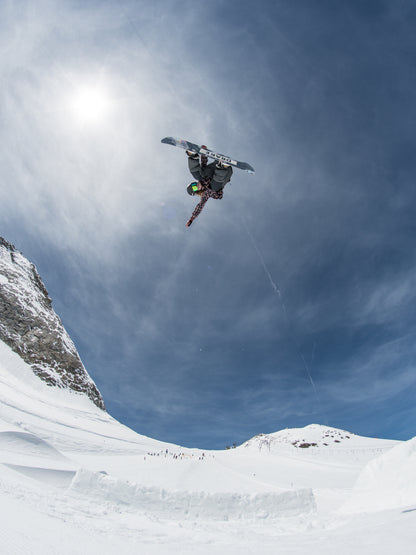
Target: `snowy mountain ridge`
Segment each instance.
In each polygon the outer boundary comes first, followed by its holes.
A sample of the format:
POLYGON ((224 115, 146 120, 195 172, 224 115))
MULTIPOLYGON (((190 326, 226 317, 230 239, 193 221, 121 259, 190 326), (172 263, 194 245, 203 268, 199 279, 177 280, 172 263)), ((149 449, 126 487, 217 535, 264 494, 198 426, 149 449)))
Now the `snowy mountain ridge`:
POLYGON ((297 456, 304 458, 324 458, 328 460, 334 460, 348 456, 351 461, 364 462, 392 448, 400 442, 393 440, 386 440, 364 437, 340 429, 318 424, 311 424, 302 428, 294 428, 282 430, 271 434, 259 434, 241 445, 240 449, 252 452, 258 452, 297 456))
POLYGON ((291 428, 268 434, 260 434, 251 439, 243 444, 243 447, 248 448, 256 447, 260 450, 264 448, 271 449, 280 446, 292 446, 297 449, 302 448, 304 449, 314 447, 333 447, 357 436, 349 432, 327 426, 316 424, 311 424, 302 428, 291 428))
POLYGON ((34 265, 27 260, 13 245, 0 237, 0 338, 25 360, 31 367, 33 372, 48 385, 60 388, 68 388, 88 396, 99 407, 105 411, 104 401, 95 384, 86 371, 72 341, 52 307, 52 302, 44 285, 34 265))

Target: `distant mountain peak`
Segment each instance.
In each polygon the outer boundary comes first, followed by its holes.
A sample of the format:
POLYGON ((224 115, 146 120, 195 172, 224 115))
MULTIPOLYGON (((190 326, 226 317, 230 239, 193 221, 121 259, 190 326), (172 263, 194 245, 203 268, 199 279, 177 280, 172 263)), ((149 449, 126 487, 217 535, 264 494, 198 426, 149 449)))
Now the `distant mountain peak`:
POLYGON ((104 401, 95 384, 86 371, 72 341, 52 307, 52 302, 35 266, 31 263, 8 241, 0 236, 0 339, 12 348, 25 362, 29 364, 36 375, 50 386, 69 389, 85 394, 100 408, 105 410, 104 401))
POLYGON ((267 449, 289 446, 298 449, 303 449, 317 447, 335 447, 341 444, 345 445, 349 440, 359 437, 354 434, 340 429, 318 424, 311 424, 301 428, 288 428, 274 433, 257 435, 242 445, 247 448, 256 448, 261 449, 267 447, 267 449))

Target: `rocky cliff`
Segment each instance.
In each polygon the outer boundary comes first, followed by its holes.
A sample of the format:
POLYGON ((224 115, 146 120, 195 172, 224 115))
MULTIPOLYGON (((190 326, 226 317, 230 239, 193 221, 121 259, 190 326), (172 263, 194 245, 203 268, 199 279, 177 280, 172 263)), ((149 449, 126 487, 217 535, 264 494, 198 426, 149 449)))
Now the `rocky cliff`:
POLYGON ((103 398, 84 367, 73 343, 52 307, 52 302, 44 285, 35 267, 11 244, 0 237, 0 338, 17 353, 32 367, 34 373, 50 386, 70 389, 85 394, 100 408, 105 410, 103 398))

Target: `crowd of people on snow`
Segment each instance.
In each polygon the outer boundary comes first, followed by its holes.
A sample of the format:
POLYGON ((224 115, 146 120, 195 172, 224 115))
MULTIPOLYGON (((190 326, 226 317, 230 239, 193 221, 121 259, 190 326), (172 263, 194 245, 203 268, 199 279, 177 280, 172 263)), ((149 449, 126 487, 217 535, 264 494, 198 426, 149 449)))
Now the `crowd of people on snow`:
MULTIPOLYGON (((204 452, 202 454, 179 452, 172 452, 168 449, 162 450, 158 452, 149 452, 144 456, 144 460, 146 460, 147 456, 152 457, 156 457, 169 458, 175 460, 199 460, 201 461, 206 460, 207 456, 204 452)), ((214 458, 214 455, 210 455, 208 456, 214 458)))

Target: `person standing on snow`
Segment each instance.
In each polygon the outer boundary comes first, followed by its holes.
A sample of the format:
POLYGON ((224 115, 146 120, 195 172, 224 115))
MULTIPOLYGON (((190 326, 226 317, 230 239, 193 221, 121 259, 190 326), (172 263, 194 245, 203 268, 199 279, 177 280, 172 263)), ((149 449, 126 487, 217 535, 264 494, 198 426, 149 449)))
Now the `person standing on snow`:
POLYGON ((206 157, 201 156, 201 163, 198 153, 187 150, 186 153, 188 156, 188 165, 190 172, 196 181, 191 183, 187 188, 187 192, 192 196, 197 195, 201 198, 186 226, 189 227, 195 219, 201 212, 209 198, 219 199, 223 199, 223 188, 230 180, 233 172, 232 167, 221 162, 213 162, 208 165, 206 157))

